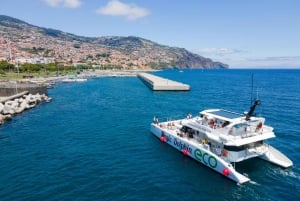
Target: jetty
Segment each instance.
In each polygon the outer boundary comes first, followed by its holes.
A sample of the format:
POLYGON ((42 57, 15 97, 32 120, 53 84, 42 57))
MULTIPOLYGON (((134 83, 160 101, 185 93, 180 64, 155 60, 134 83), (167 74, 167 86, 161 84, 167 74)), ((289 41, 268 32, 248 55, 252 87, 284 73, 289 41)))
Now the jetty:
POLYGON ((169 79, 166 79, 161 77, 146 73, 139 73, 137 76, 150 88, 154 91, 188 91, 190 90, 190 86, 186 84, 179 82, 174 81, 169 79))

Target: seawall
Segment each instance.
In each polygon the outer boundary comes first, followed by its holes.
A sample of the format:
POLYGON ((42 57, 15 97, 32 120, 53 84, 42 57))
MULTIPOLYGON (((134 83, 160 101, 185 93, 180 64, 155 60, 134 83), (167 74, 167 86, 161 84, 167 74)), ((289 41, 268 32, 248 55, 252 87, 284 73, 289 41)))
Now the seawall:
POLYGON ((10 82, 0 82, 0 97, 6 97, 10 96, 26 91, 28 91, 29 94, 38 94, 36 93, 43 94, 47 94, 47 88, 45 85, 41 84, 29 83, 25 83, 13 81, 8 81, 10 82))

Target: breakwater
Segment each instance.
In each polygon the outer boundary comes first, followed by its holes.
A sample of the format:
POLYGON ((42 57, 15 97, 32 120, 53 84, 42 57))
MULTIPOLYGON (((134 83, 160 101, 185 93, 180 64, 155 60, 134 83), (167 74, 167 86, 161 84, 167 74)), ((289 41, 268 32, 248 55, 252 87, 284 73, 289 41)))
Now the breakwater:
POLYGON ((51 99, 46 95, 47 91, 46 86, 36 84, 32 83, 20 83, 13 81, 15 82, 6 82, 0 84, 0 125, 6 121, 11 119, 15 115, 21 113, 26 110, 35 107, 39 103, 43 101, 49 102, 51 99))
POLYGON ((13 115, 15 115, 21 113, 26 110, 34 107, 39 103, 43 101, 49 102, 52 99, 50 98, 44 94, 41 95, 38 93, 34 95, 31 94, 27 91, 25 91, 20 93, 9 97, 1 98, 0 101, 0 125, 4 123, 6 121, 11 119, 13 115))
POLYGON ((145 85, 152 89, 154 91, 188 91, 190 90, 190 86, 186 84, 167 79, 161 77, 146 73, 140 73, 137 75, 145 84, 145 85))

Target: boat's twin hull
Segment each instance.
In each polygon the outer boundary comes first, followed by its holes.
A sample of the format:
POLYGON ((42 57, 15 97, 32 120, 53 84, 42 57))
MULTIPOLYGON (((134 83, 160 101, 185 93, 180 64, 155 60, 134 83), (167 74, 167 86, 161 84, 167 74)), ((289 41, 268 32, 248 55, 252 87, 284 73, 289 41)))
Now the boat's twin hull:
POLYGON ((259 157, 269 162, 279 166, 283 168, 288 168, 292 166, 293 164, 293 162, 282 153, 270 145, 268 145, 268 152, 261 156, 259 157))
POLYGON ((159 125, 152 123, 151 126, 151 132, 159 138, 163 137, 163 141, 168 144, 192 158, 199 162, 216 171, 222 174, 228 178, 238 183, 244 183, 249 181, 250 179, 239 173, 234 169, 231 164, 226 162, 220 157, 209 151, 209 147, 201 144, 197 144, 185 138, 182 138, 164 128, 159 127, 159 125))

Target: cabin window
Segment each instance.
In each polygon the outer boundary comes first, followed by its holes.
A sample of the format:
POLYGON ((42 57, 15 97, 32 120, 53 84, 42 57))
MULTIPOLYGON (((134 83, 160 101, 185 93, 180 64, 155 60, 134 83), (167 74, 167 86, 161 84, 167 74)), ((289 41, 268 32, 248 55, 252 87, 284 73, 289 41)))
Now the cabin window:
POLYGON ((263 141, 257 141, 259 142, 254 142, 243 146, 245 146, 245 148, 252 148, 261 146, 263 143, 263 141))
POLYGON ((186 132, 191 132, 192 128, 186 127, 188 126, 183 126, 180 130, 183 132, 188 133, 186 132))
POLYGON ((229 151, 235 151, 236 152, 244 150, 244 146, 228 146, 224 145, 224 149, 228 150, 229 151))
POLYGON ((240 146, 228 146, 224 145, 224 149, 228 150, 229 151, 234 151, 236 152, 251 148, 258 147, 262 145, 263 143, 263 141, 257 141, 259 142, 255 142, 248 144, 240 146))

